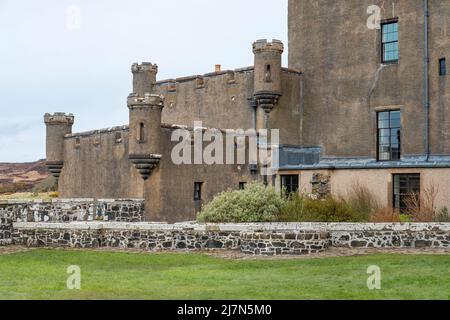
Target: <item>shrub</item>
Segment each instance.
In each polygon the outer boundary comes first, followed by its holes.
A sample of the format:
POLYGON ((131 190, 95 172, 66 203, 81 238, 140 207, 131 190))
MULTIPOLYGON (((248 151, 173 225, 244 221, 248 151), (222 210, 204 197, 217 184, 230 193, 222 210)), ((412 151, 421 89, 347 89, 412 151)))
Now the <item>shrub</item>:
POLYGON ((369 220, 371 215, 378 210, 379 206, 378 201, 368 188, 356 182, 346 198, 341 197, 337 198, 330 196, 323 199, 314 199, 306 195, 295 195, 291 197, 283 209, 279 220, 286 222, 364 222, 369 220))
POLYGON ((441 208, 438 212, 437 211, 434 217, 434 221, 437 222, 450 222, 450 217, 448 208, 444 207, 445 208, 441 208))
POLYGON ((392 208, 388 207, 384 207, 386 208, 381 208, 374 213, 370 216, 370 221, 376 223, 394 223, 401 222, 402 218, 398 212, 392 208))
POLYGON ((354 183, 346 201, 357 221, 369 221, 371 216, 375 213, 380 210, 380 206, 381 207, 377 198, 367 187, 359 182, 354 183))
POLYGON ((286 200, 272 187, 267 187, 261 184, 254 183, 247 186, 245 190, 234 191, 230 190, 222 193, 215 197, 210 203, 205 206, 197 218, 199 222, 205 222, 218 223, 216 222, 229 223, 258 222, 272 222, 277 221, 280 213, 285 204, 286 200))
POLYGON ((323 199, 311 199, 310 197, 303 195, 294 195, 289 200, 283 209, 279 217, 279 221, 286 222, 335 222, 358 221, 348 204, 342 199, 337 199, 330 196, 323 199))

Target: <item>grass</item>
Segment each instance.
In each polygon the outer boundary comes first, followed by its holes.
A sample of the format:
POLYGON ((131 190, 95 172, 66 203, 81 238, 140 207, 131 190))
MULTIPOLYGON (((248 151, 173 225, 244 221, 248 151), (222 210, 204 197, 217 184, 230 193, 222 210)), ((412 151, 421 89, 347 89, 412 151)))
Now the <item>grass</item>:
POLYGON ((0 200, 41 200, 48 201, 54 199, 55 199, 55 192, 45 192, 41 193, 25 192, 17 192, 19 193, 6 194, 8 193, 2 194, 0 194, 0 200))
POLYGON ((144 254, 41 249, 31 251, 0 256, 0 299, 450 299, 450 255, 407 255, 381 254, 364 256, 287 260, 226 260, 201 254, 144 254), (366 271, 369 265, 378 265, 382 272, 382 289, 377 291, 367 290, 366 282, 368 277, 366 271), (81 290, 66 290, 67 267, 71 265, 78 265, 81 269, 81 290))

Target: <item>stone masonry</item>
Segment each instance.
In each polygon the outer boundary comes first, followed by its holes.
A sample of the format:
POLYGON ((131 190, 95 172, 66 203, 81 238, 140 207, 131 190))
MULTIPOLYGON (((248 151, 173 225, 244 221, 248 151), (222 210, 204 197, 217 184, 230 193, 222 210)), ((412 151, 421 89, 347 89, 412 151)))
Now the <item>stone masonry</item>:
POLYGON ((128 222, 139 222, 143 221, 144 211, 144 201, 139 199, 133 200, 101 200, 95 201, 92 199, 78 199, 74 200, 32 201, 10 201, 0 202, 0 245, 10 244, 11 240, 12 226, 14 222, 36 222, 59 223, 65 223, 77 221, 105 221, 128 222))
POLYGON ((20 222, 14 224, 11 243, 36 247, 91 248, 131 248, 151 251, 174 250, 195 251, 212 249, 229 250, 240 250, 244 253, 255 255, 303 255, 323 252, 332 246, 354 248, 450 248, 450 223, 410 224, 305 223, 265 223, 243 224, 208 224, 186 223, 171 224, 159 223, 78 222, 68 223, 26 223, 20 222))

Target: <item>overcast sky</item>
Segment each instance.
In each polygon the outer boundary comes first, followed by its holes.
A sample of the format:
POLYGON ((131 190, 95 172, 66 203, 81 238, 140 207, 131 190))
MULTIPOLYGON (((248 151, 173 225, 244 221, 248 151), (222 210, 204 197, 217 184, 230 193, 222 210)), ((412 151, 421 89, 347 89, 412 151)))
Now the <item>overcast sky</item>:
POLYGON ((58 111, 75 113, 74 132, 125 124, 129 121, 125 98, 131 91, 131 76, 130 67, 133 62, 149 61, 159 65, 158 80, 212 72, 215 64, 221 64, 225 70, 253 65, 251 45, 254 40, 264 38, 279 39, 287 44, 287 0, 41 0, 0 0, 0 162, 25 162, 45 158, 45 127, 43 121, 43 113, 58 111))

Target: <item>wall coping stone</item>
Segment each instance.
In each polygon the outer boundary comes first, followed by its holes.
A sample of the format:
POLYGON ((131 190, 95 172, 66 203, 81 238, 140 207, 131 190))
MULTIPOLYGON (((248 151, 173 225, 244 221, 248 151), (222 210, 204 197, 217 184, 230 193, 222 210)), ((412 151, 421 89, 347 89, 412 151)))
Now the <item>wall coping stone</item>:
POLYGON ((84 230, 147 230, 170 231, 178 231, 189 230, 199 232, 215 231, 230 232, 271 232, 294 231, 310 231, 331 232, 360 231, 433 231, 450 232, 450 223, 255 223, 233 224, 202 224, 190 222, 170 224, 166 223, 157 223, 139 222, 135 223, 121 222, 105 222, 89 221, 87 222, 53 223, 17 222, 13 224, 13 228, 25 230, 34 229, 44 229, 48 230, 61 229, 67 230, 71 229, 84 230))

